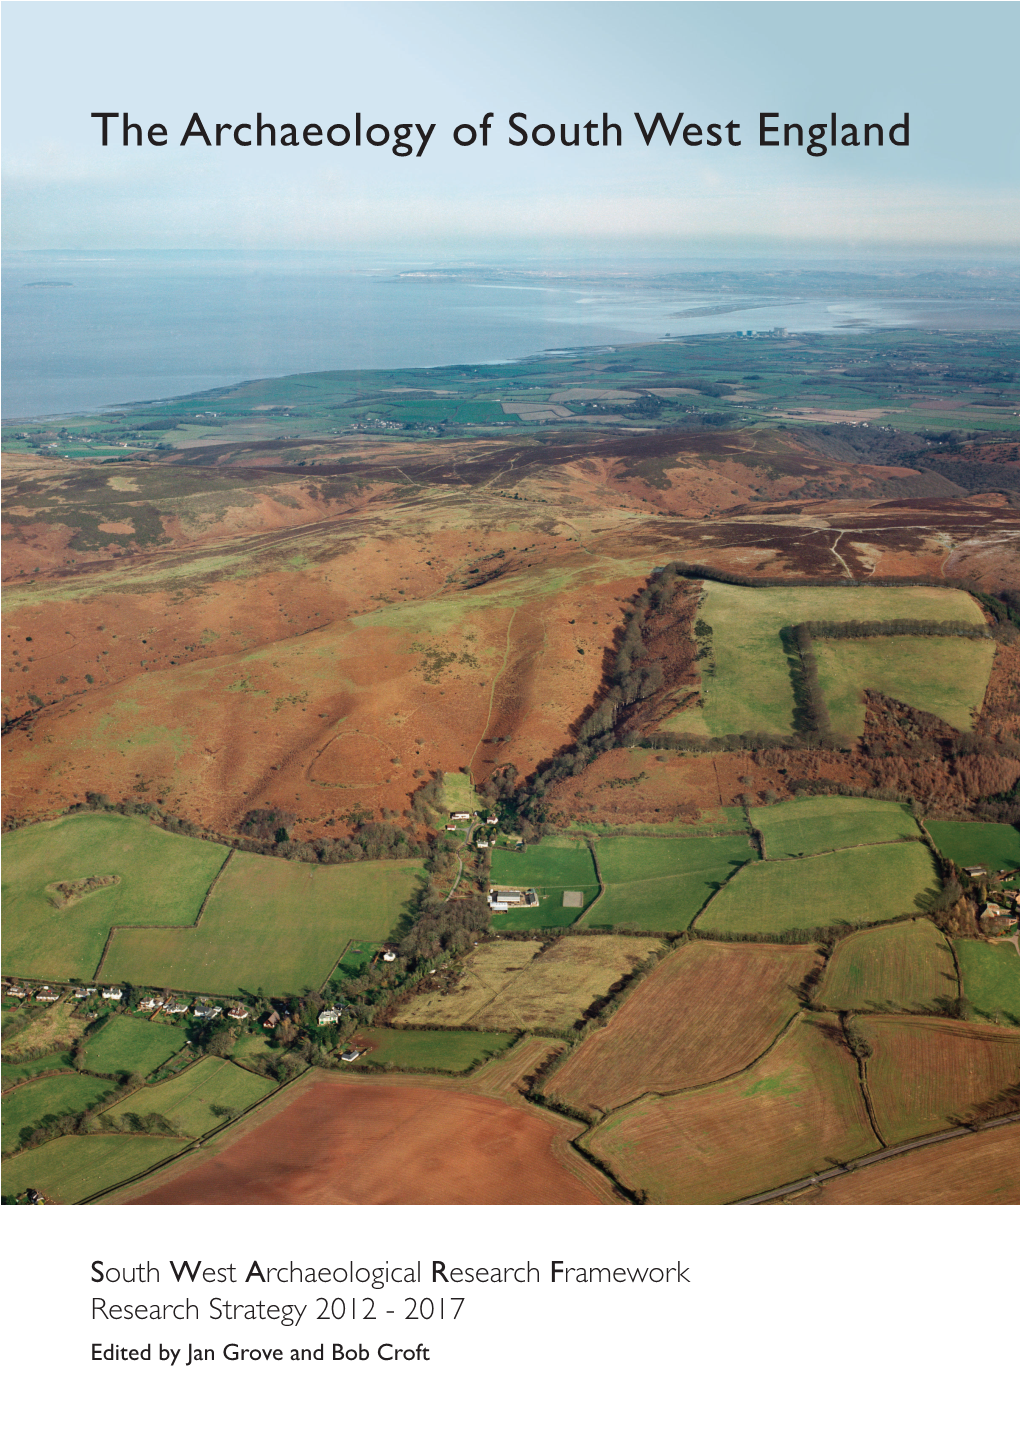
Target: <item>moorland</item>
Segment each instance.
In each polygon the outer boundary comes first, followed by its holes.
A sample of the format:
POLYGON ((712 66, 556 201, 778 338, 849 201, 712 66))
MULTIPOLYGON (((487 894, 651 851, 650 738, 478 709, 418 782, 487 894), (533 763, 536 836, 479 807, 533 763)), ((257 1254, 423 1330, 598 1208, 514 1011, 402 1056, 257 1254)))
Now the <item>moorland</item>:
POLYGON ((4 1191, 52 1201, 475 1201, 640 1203, 1016 1201, 1020 1166, 1020 943, 1015 936, 1020 842, 1020 393, 1017 337, 1006 332, 852 332, 695 337, 542 356, 508 366, 291 376, 89 416, 4 424, 4 1191), (491 910, 499 891, 534 900, 491 910))

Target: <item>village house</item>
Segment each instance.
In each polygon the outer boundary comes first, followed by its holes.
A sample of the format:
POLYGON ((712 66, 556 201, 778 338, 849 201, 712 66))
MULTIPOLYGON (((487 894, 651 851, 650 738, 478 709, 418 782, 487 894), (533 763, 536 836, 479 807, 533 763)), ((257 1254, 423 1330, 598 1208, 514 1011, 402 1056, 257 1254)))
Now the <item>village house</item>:
POLYGON ((240 1005, 236 1005, 227 1012, 229 1018, 233 1020, 240 1021, 246 1020, 249 1015, 248 1010, 240 1005))
POLYGON ((397 953, 391 949, 383 950, 382 959, 385 962, 391 962, 397 960, 397 953))
POLYGON ((52 1003, 59 1000, 60 994, 48 986, 45 986, 35 993, 35 1000, 44 1003, 52 1003))
POLYGON ((478 840, 477 845, 478 849, 489 849, 490 843, 486 840, 478 840))
POLYGON ((8 984, 7 989, 7 995, 16 998, 24 998, 26 995, 26 989, 17 984, 8 984))
POLYGON ((336 1025, 340 1018, 340 1011, 334 1007, 330 1007, 322 1010, 318 1015, 317 1021, 320 1027, 336 1025))
POLYGON ((279 1013, 274 1009, 262 1022, 263 1029, 271 1030, 278 1026, 281 1020, 279 1013))
POLYGON ((151 996, 145 998, 140 1001, 136 1009, 140 1011, 155 1011, 161 1004, 159 998, 151 996))
POLYGON ((123 997, 123 992, 122 988, 118 986, 102 988, 101 993, 102 1000, 107 1000, 120 1001, 123 997))
POLYGON ((186 1013, 188 1009, 188 1003, 177 999, 171 999, 164 1004, 164 1009, 168 1014, 175 1015, 180 1015, 186 1013))
POLYGON ((197 1020, 210 1020, 214 1018, 222 1012, 222 1008, 218 1005, 214 1006, 206 1003, 196 1003, 193 1008, 193 1014, 197 1020))

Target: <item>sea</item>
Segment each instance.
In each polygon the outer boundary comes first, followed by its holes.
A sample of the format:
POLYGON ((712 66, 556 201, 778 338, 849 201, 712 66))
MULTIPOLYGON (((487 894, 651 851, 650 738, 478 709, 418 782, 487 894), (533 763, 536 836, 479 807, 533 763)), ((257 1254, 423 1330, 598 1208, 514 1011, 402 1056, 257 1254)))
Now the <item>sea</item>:
MULTIPOLYGON (((774 272, 774 284, 763 286, 761 270, 744 286, 719 259, 584 265, 538 262, 437 262, 409 256, 354 256, 313 252, 167 251, 133 252, 14 251, 3 256, 3 418, 20 419, 66 415, 189 394, 257 378, 315 371, 502 364, 539 354, 641 342, 663 337, 774 329, 819 332, 917 324, 925 303, 862 297, 859 276, 825 285, 774 272)), ((1002 302, 966 302, 955 321, 976 328, 998 328, 1005 323, 1002 302)), ((1007 305, 1013 326, 1020 324, 1020 307, 1007 305)))

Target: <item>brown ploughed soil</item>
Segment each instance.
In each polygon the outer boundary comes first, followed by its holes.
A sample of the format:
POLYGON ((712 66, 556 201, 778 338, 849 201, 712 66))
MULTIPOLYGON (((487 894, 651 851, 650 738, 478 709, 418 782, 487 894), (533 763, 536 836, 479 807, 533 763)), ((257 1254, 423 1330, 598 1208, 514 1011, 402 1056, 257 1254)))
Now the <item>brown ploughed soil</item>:
POLYGON ((605 1200, 558 1159, 556 1130, 539 1115, 482 1095, 425 1086, 361 1085, 330 1076, 297 1091, 289 1105, 207 1159, 173 1169, 175 1174, 143 1195, 134 1195, 129 1204, 394 1204, 568 1204, 595 1205, 605 1200))
POLYGON ((901 1205, 1020 1204, 1020 1126, 1014 1124, 922 1148, 860 1169, 778 1200, 771 1205, 901 1205))
POLYGON ((584 1137, 583 1146, 602 1161, 624 1186, 658 1204, 728 1203, 766 1191, 832 1165, 828 1158, 856 1158, 879 1148, 869 1125, 853 1059, 826 1023, 805 1016, 793 1024, 765 1056, 740 1075, 670 1097, 645 1097, 611 1114, 584 1137))
POLYGON ((647 1092, 666 1093, 717 1080, 749 1066, 775 1039, 799 1006, 795 988, 821 957, 811 946, 739 945, 696 940, 662 961, 603 1027, 591 1035, 550 1078, 547 1092, 573 1106, 609 1111, 647 1092))
POLYGON ((867 1078, 879 1130, 888 1145, 947 1127, 955 1121, 995 1114, 994 1103, 1011 1087, 1015 1095, 1020 1079, 1020 1034, 1015 1029, 983 1024, 971 1024, 926 1017, 867 1017, 857 1022, 874 1051, 867 1061, 867 1078))

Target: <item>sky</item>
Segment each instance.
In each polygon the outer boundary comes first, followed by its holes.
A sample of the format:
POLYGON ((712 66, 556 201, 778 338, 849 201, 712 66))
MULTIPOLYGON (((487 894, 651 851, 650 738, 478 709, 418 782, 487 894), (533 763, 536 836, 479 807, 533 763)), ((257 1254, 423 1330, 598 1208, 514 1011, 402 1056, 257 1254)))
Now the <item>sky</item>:
POLYGON ((576 253, 681 252, 723 244, 731 252, 853 255, 881 249, 1015 256, 1020 227, 1020 195, 1014 105, 1020 10, 1010 3, 957 0, 647 3, 466 0, 462 3, 235 0, 8 1, 3 7, 5 248, 12 249, 220 248, 501 254, 543 247, 576 253), (758 126, 761 111, 778 112, 778 123, 881 123, 886 145, 835 149, 814 158, 798 147, 760 148, 758 126), (643 144, 634 113, 648 124, 657 112, 703 127, 735 121, 741 146, 643 144), (224 129, 221 147, 179 142, 196 110, 207 128, 254 123, 257 113, 278 127, 277 147, 240 147, 224 129), (282 147, 282 124, 354 125, 362 113, 363 145, 282 147), (401 158, 364 140, 368 125, 436 125, 423 154, 401 158), (128 112, 132 122, 167 127, 167 146, 122 146, 118 119, 105 149, 93 111, 128 112), (562 146, 558 127, 602 121, 603 113, 621 126, 621 146, 562 146), (492 111, 488 144, 455 145, 453 127, 478 124, 492 111), (887 130, 910 113, 910 146, 891 146, 887 130), (524 111, 528 143, 511 147, 510 115, 524 111), (529 134, 539 123, 554 127, 555 143, 539 147, 529 134))

